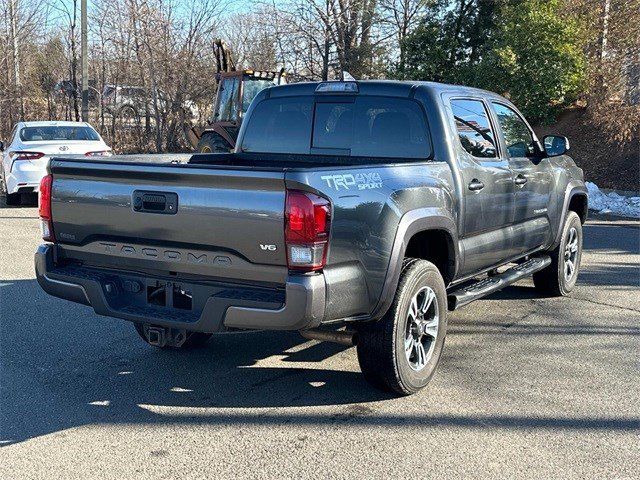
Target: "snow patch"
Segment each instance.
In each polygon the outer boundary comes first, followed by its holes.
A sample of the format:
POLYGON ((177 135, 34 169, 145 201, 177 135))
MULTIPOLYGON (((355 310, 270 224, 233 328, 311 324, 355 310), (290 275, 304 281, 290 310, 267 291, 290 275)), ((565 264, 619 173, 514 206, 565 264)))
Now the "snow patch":
POLYGON ((640 218, 640 197, 636 196, 624 196, 617 193, 613 192, 607 194, 601 191, 598 186, 591 182, 586 182, 588 193, 588 197, 589 209, 601 213, 605 213, 634 218, 640 218))

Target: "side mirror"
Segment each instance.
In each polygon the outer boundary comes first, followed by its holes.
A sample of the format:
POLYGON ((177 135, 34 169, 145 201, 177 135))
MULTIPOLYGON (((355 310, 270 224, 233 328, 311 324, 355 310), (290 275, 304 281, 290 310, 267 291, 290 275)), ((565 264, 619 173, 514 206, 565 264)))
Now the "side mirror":
POLYGON ((543 138, 543 142, 545 153, 549 157, 551 157, 563 155, 570 150, 570 145, 569 141, 566 137, 562 136, 554 135, 548 135, 543 138))

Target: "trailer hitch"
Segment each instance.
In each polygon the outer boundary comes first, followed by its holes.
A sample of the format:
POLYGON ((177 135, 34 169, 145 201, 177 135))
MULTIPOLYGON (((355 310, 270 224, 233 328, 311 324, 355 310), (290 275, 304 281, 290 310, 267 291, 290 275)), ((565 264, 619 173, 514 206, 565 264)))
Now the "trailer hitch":
POLYGON ((167 327, 154 326, 144 324, 144 333, 147 341, 150 345, 158 347, 158 348, 171 347, 177 348, 183 345, 187 338, 187 333, 185 329, 175 329, 167 327))

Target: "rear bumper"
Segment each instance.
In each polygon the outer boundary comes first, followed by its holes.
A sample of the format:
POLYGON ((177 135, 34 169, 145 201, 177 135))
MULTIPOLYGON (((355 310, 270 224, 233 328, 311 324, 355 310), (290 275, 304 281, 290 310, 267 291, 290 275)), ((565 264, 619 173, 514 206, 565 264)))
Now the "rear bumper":
POLYGON ((7 175, 6 179, 7 193, 11 194, 20 192, 20 190, 29 189, 34 192, 38 192, 40 182, 43 176, 47 175, 46 166, 46 162, 41 162, 41 158, 36 161, 22 161, 14 162, 13 167, 7 175))
POLYGON ((57 267, 54 262, 55 245, 45 244, 39 247, 35 255, 36 278, 43 290, 54 296, 93 307, 97 314, 125 319, 131 321, 201 332, 219 332, 230 328, 278 330, 299 330, 317 327, 322 321, 325 311, 325 281, 323 275, 289 275, 283 290, 222 284, 184 282, 171 279, 145 277, 137 273, 78 267, 57 267), (189 291, 193 298, 193 306, 189 310, 148 304, 147 289, 161 284, 170 293, 176 288, 189 291))

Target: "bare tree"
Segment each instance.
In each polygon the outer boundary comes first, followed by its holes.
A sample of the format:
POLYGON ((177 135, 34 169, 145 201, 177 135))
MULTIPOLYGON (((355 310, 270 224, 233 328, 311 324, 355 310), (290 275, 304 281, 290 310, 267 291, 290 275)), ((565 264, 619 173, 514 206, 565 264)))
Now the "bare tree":
POLYGON ((258 70, 275 70, 277 66, 276 56, 277 34, 277 23, 269 21, 272 12, 270 8, 261 7, 256 12, 235 14, 221 28, 220 34, 227 42, 231 49, 235 64, 240 68, 252 68, 258 70))
POLYGON ((584 19, 586 41, 585 48, 588 77, 589 84, 583 99, 592 122, 600 128, 611 141, 636 145, 636 149, 640 150, 640 122, 632 121, 640 116, 640 0, 565 0, 568 13, 584 19))
POLYGON ((12 47, 13 61, 13 72, 14 90, 18 98, 20 109, 20 114, 21 118, 24 118, 24 105, 20 75, 20 65, 19 42, 17 25, 18 21, 18 0, 9 0, 9 10, 8 8, 10 27, 10 35, 12 47))
MULTIPOLYGON (((1 0, 0 5, 1 16, 0 21, 0 32, 0 45, 5 77, 3 83, 4 94, 2 98, 4 104, 2 108, 8 117, 8 123, 12 124, 17 118, 24 118, 26 114, 25 94, 23 76, 25 69, 22 52, 25 39, 29 38, 40 39, 37 28, 42 26, 46 17, 47 4, 33 0, 1 0)), ((6 120, 2 118, 0 125, 6 120)))
POLYGON ((433 0, 379 0, 379 5, 381 13, 381 23, 384 29, 390 29, 390 35, 396 38, 398 54, 398 65, 401 70, 406 66, 404 40, 413 28, 423 16, 427 6, 433 0))
POLYGON ((80 121, 80 114, 78 92, 78 54, 77 50, 78 40, 77 26, 78 16, 78 0, 59 0, 53 4, 54 11, 57 11, 61 19, 67 25, 68 31, 67 39, 70 51, 69 75, 72 86, 72 97, 74 117, 76 121, 80 121))
POLYGON ((284 65, 301 78, 317 78, 326 79, 346 70, 358 77, 364 78, 377 76, 378 72, 374 71, 375 59, 377 51, 384 39, 379 28, 379 13, 377 0, 291 0, 284 2, 270 3, 271 11, 270 20, 278 26, 277 46, 284 65))

